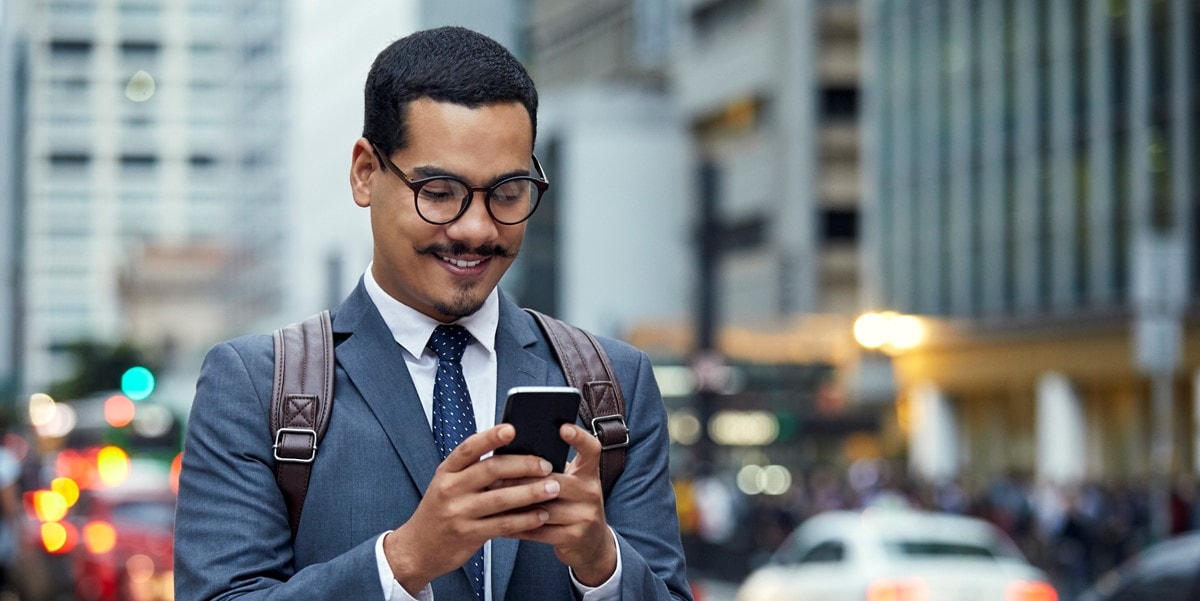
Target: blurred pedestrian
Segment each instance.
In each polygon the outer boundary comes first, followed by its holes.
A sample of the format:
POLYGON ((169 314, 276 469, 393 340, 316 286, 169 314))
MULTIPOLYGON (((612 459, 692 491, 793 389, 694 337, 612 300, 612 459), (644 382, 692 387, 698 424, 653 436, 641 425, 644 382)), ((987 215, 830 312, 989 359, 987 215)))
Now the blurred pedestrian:
POLYGON ((518 385, 564 385, 563 375, 539 326, 496 287, 521 247, 526 224, 549 182, 533 154, 538 93, 522 65, 497 42, 461 27, 420 31, 390 45, 377 56, 366 83, 364 136, 354 143, 349 177, 354 201, 370 211, 375 255, 358 285, 332 316, 337 359, 333 412, 312 469, 299 528, 294 537, 276 481, 268 415, 274 371, 270 336, 245 337, 217 346, 209 353, 200 376, 185 445, 176 527, 176 595, 178 599, 522 599, 690 599, 668 466, 665 409, 646 355, 615 340, 601 340, 626 396, 630 435, 625 470, 607 500, 602 496, 598 467, 601 443, 588 430, 565 424, 559 434, 577 453, 564 473, 551 473, 550 464, 531 456, 489 454, 514 438, 512 425, 493 426, 505 390, 518 385), (445 443, 455 422, 470 435, 459 443, 445 443))
POLYGON ((15 569, 19 552, 20 514, 20 494, 18 490, 18 483, 21 470, 21 466, 16 454, 4 446, 0 446, 0 593, 12 591, 14 586, 15 569))

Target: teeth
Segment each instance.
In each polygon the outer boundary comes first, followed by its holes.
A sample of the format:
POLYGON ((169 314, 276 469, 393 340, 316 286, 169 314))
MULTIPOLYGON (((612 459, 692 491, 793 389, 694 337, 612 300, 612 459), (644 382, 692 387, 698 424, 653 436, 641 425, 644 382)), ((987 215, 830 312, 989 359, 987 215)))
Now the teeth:
POLYGON ((440 257, 445 261, 454 265, 461 268, 467 268, 476 266, 483 262, 481 260, 472 261, 458 260, 446 257, 440 257))

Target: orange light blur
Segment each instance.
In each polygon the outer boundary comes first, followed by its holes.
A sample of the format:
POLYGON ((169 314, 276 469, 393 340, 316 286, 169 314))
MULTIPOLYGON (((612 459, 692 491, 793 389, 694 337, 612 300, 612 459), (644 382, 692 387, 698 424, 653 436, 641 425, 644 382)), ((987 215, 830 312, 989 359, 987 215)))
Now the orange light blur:
POLYGON ((47 552, 56 554, 67 553, 73 550, 77 542, 78 534, 73 525, 68 522, 49 522, 41 525, 40 532, 43 546, 47 552))
POLYGON ((126 452, 120 448, 115 446, 103 447, 97 454, 96 464, 101 482, 108 486, 116 486, 122 483, 128 478, 130 470, 129 458, 126 452))
POLYGON ((60 493, 50 490, 36 490, 33 495, 33 502, 35 513, 38 519, 44 523, 57 522, 63 519, 66 515, 69 507, 67 502, 60 493))
POLYGON ((171 463, 169 474, 169 481, 172 491, 177 495, 179 491, 179 483, 182 466, 182 452, 179 452, 174 458, 171 463))
POLYGON ((62 496, 68 508, 73 507, 78 500, 80 493, 79 487, 75 481, 66 477, 59 477, 51 481, 51 490, 56 493, 62 496))
POLYGON ((1058 595, 1055 589, 1050 585, 1044 582, 1028 581, 1015 581, 1010 583, 1006 589, 1006 593, 1005 597, 1006 601, 1058 601, 1058 595))
POLYGON ((154 562, 151 558, 144 554, 137 554, 130 557, 126 562, 126 570, 129 575, 131 581, 135 583, 144 583, 149 582, 155 573, 155 567, 154 562))
POLYGON ((73 449, 64 449, 58 455, 56 461, 56 471, 59 476, 73 479, 81 490, 95 489, 96 474, 95 463, 85 454, 73 449))
POLYGON ((135 417, 136 409, 134 402, 123 395, 118 394, 110 397, 105 401, 104 408, 105 421, 111 426, 115 428, 120 428, 129 425, 135 417))
POLYGON ((866 597, 867 601, 927 601, 929 597, 928 587, 924 582, 916 579, 901 581, 878 581, 869 585, 866 597))
POLYGON ((89 552, 93 554, 103 554, 112 550, 116 543, 117 534, 115 528, 109 523, 102 521, 93 521, 85 525, 83 529, 83 535, 84 543, 89 552))

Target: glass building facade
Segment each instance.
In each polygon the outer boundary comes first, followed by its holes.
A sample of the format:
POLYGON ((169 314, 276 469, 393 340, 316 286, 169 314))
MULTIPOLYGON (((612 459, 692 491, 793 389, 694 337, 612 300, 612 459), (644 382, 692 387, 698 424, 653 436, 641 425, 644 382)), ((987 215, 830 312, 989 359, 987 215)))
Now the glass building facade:
POLYGON ((869 0, 864 2, 863 291, 867 307, 923 315, 932 326, 929 339, 915 350, 895 357, 898 412, 946 424, 939 444, 910 423, 910 441, 920 441, 930 464, 917 469, 930 476, 952 476, 967 468, 984 475, 1015 471, 1051 481, 1143 476, 1200 467, 1200 434, 1194 419, 1200 412, 1200 335, 1196 181, 1200 116, 1200 77, 1195 60, 1200 8, 1196 0, 869 0))
POLYGON ((26 313, 23 328, 24 385, 31 392, 62 376, 69 366, 55 349, 78 339, 114 341, 127 333, 121 295, 121 280, 148 247, 216 247, 236 250, 235 277, 223 295, 236 310, 225 314, 231 328, 271 309, 281 296, 277 244, 282 229, 281 174, 276 159, 283 131, 282 20, 285 5, 279 0, 194 0, 166 3, 149 0, 31 0, 24 2, 28 43, 27 131, 24 163, 26 188, 22 258, 26 313))
POLYGON ((1196 190, 1200 82, 1194 57, 1200 3, 1190 0, 1077 0, 895 1, 873 0, 865 3, 868 34, 865 119, 872 139, 865 145, 872 248, 868 280, 873 305, 912 313, 968 317, 1113 315, 1130 309, 1135 249, 1140 239, 1155 238, 1184 250, 1188 297, 1197 298, 1196 190))

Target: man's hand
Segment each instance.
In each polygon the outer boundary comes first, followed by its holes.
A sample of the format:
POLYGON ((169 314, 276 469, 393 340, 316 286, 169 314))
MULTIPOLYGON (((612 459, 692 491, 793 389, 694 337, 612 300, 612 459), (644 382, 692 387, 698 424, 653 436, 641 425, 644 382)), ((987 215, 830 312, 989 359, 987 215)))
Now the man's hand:
POLYGON ((598 586, 608 580, 616 570, 618 551, 605 519, 603 494, 599 473, 601 442, 595 437, 575 424, 564 424, 560 429, 560 436, 576 450, 576 457, 568 465, 564 474, 550 476, 561 484, 561 490, 555 499, 541 504, 549 513, 549 519, 534 530, 513 535, 514 538, 543 542, 554 547, 557 558, 572 569, 578 582, 588 586, 598 586))
POLYGON ((551 515, 543 506, 558 496, 560 483, 546 477, 552 472, 550 463, 535 456, 521 455, 495 455, 481 461, 482 456, 510 442, 515 436, 515 429, 509 424, 502 424, 468 437, 440 464, 421 502, 408 521, 385 537, 384 550, 395 579, 410 595, 420 591, 430 581, 463 565, 489 539, 535 529, 547 522, 551 515), (506 481, 520 481, 518 485, 498 487, 494 484, 506 481))

